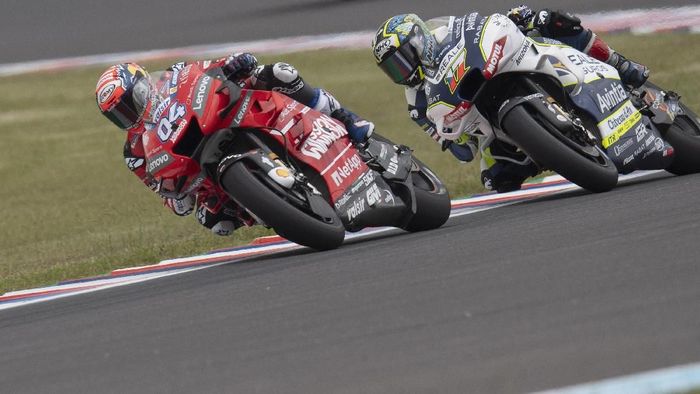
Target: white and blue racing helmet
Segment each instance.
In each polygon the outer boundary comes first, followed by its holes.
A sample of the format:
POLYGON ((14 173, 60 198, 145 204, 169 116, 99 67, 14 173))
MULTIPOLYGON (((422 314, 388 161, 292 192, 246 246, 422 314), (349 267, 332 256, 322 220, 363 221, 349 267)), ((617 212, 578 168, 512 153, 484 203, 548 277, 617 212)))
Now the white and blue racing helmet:
POLYGON ((437 43, 426 24, 416 14, 402 14, 390 18, 381 25, 372 41, 373 54, 378 65, 395 83, 411 86, 419 85, 424 79, 424 66, 432 66, 434 62, 437 43))

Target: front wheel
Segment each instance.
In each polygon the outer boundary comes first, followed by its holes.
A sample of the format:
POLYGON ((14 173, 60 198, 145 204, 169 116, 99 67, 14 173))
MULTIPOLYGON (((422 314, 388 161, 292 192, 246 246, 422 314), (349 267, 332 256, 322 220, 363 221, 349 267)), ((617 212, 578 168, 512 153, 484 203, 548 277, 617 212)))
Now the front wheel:
POLYGON ((414 232, 428 230, 437 228, 441 226, 448 220, 451 210, 451 201, 447 189, 438 177, 424 164, 414 157, 413 160, 413 168, 410 175, 413 183, 416 202, 416 212, 404 228, 407 231, 414 232))
MULTIPOLYGON (((295 193, 280 186, 276 186, 272 180, 266 181, 266 174, 256 172, 254 168, 249 168, 244 162, 240 161, 230 166, 219 178, 223 189, 235 200, 272 228, 281 236, 293 242, 319 250, 327 250, 339 247, 344 239, 345 229, 341 221, 329 205, 324 214, 325 218, 321 218, 310 209, 310 203, 302 193, 295 193)), ((315 204, 328 204, 323 201, 314 201, 315 204)))
POLYGON ((557 130, 555 125, 550 124, 545 118, 537 116, 537 111, 530 112, 522 105, 518 105, 507 113, 502 122, 503 127, 509 136, 540 166, 555 171, 567 179, 583 188, 593 192, 604 192, 610 190, 616 186, 618 178, 618 172, 613 162, 599 147, 582 144, 569 139, 557 130))

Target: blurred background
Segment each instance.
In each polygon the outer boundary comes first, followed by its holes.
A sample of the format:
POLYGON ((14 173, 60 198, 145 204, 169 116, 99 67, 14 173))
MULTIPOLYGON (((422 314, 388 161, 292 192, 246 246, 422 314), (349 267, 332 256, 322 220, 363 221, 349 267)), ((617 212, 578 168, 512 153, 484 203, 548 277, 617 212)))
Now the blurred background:
MULTIPOLYGON (((186 0, 154 1, 122 0, 118 2, 99 0, 46 0, 4 0, 0 17, 0 63, 81 55, 177 47, 198 44, 245 41, 288 36, 368 30, 376 29, 380 22, 395 14, 414 12, 426 18, 442 15, 461 15, 477 10, 483 13, 504 12, 522 1, 494 0, 486 2, 443 0, 281 0, 246 1, 236 0, 186 0)), ((590 13, 609 10, 697 5, 697 0, 623 0, 619 1, 597 0, 582 1, 568 0, 560 1, 534 0, 526 3, 534 9, 544 8, 563 9, 578 13, 590 13)))

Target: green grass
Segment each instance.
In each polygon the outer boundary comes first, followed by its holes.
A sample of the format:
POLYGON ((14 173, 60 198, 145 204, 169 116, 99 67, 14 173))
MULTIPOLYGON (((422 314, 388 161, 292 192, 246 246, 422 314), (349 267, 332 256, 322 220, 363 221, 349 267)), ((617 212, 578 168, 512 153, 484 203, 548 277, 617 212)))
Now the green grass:
MULTIPOLYGON (((0 192, 0 292, 52 283, 60 280, 106 273, 116 268, 157 262, 162 259, 189 255, 248 242, 251 238, 271 232, 260 228, 244 229, 227 238, 216 237, 196 223, 194 216, 178 218, 163 207, 158 197, 146 188, 127 170, 122 158, 123 134, 99 115, 94 102, 94 85, 102 67, 74 71, 27 75, 0 79, 0 178, 2 185, 0 192)), ((262 58, 263 63, 282 59, 295 65, 310 84, 327 88, 346 106, 376 123, 379 132, 394 140, 408 145, 445 180, 453 196, 462 196, 483 190, 478 180, 478 164, 460 165, 444 152, 407 118, 402 88, 391 84, 374 64, 369 50, 355 51, 323 51, 262 58)), ((700 35, 664 35, 655 38, 620 36, 611 37, 610 41, 622 52, 651 66, 656 71, 654 79, 663 86, 680 91, 689 105, 699 109, 700 35)), ((158 69, 161 65, 150 65, 149 69, 158 69)))

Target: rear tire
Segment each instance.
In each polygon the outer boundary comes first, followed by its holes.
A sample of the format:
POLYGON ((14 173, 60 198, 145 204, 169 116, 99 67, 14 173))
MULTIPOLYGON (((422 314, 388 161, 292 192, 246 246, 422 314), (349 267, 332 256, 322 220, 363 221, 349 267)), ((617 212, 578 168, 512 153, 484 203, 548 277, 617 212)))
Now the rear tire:
POLYGON ((618 178, 617 169, 612 161, 599 147, 594 147, 597 154, 585 156, 556 137, 549 131, 556 126, 541 124, 522 104, 511 109, 505 116, 502 123, 507 134, 540 166, 555 171, 567 179, 583 188, 593 192, 607 192, 616 186, 618 178))
POLYGON ((416 200, 416 212, 404 229, 411 232, 423 231, 437 228, 443 225, 449 218, 451 211, 451 201, 447 189, 438 177, 426 166, 414 157, 414 163, 417 167, 417 171, 412 171, 411 175, 414 187, 414 192, 416 200))
POLYGON ((677 116, 673 124, 663 137, 674 147, 674 155, 673 160, 670 166, 665 169, 669 172, 678 175, 683 175, 700 172, 700 124, 698 120, 697 115, 683 104, 681 104, 684 114, 677 116))
MULTIPOLYGON (((331 220, 328 224, 309 211, 307 212, 289 202, 280 192, 276 192, 259 179, 257 175, 243 163, 239 161, 230 166, 220 177, 220 181, 223 188, 231 197, 271 227, 281 236, 293 242, 319 250, 335 249, 342 244, 345 234, 345 229, 340 219, 333 213, 331 220)), ((329 205, 329 210, 333 211, 329 205)))

